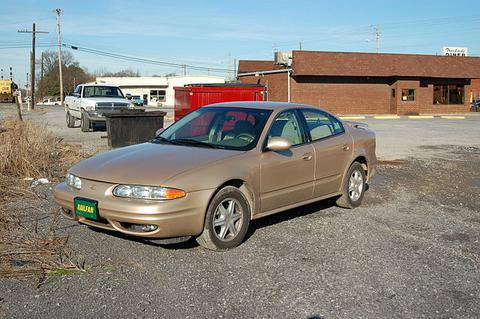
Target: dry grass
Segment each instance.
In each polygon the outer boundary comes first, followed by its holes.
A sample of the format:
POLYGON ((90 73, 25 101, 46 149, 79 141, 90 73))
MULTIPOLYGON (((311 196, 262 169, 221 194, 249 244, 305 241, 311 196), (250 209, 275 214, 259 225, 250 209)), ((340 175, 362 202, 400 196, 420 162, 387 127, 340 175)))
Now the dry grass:
POLYGON ((38 178, 43 177, 52 178, 59 177, 59 174, 65 170, 66 166, 70 165, 79 158, 77 152, 72 151, 72 148, 65 144, 61 143, 62 140, 58 138, 49 131, 46 126, 29 121, 6 120, 0 123, 3 132, 0 135, 0 174, 13 177, 31 177, 38 178))
POLYGON ((24 178, 47 178, 52 181, 57 181, 63 177, 68 167, 83 157, 74 147, 64 143, 48 130, 46 126, 29 121, 6 120, 0 122, 0 277, 22 277, 36 275, 44 279, 46 274, 63 269, 81 270, 85 268, 72 258, 72 253, 67 250, 66 245, 68 237, 56 235, 55 231, 59 216, 59 211, 49 208, 47 197, 29 186, 32 181, 25 181, 24 178))

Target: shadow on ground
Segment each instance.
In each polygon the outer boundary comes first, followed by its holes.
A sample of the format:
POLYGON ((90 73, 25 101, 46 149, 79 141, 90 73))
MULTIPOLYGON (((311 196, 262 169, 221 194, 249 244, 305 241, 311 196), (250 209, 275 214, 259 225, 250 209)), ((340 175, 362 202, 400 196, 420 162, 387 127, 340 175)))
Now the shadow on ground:
MULTIPOLYGON (((255 220, 251 221, 250 226, 244 241, 246 241, 253 236, 256 230, 285 222, 296 218, 316 213, 321 214, 323 210, 327 209, 336 205, 335 202, 338 197, 335 197, 292 209, 255 220)), ((161 247, 165 249, 170 249, 174 250, 179 249, 191 249, 199 246, 193 237, 177 243, 169 243, 165 244, 151 241, 137 237, 131 236, 117 232, 88 226, 89 229, 96 232, 105 234, 119 238, 139 242, 150 246, 161 247)), ((342 214, 341 212, 336 212, 335 215, 342 214)))

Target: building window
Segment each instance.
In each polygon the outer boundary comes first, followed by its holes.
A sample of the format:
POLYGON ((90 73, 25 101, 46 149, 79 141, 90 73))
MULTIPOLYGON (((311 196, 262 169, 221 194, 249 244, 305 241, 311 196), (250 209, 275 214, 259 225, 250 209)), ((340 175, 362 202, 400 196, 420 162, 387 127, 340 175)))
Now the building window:
POLYGON ((448 105, 449 104, 460 105, 464 104, 464 85, 434 85, 433 100, 433 104, 444 104, 448 105))
POLYGON ((391 91, 391 97, 394 98, 395 98, 396 94, 396 92, 395 88, 392 88, 391 91))
POLYGON ((402 89, 402 101, 415 101, 415 89, 402 89))
POLYGON ((165 102, 166 92, 165 90, 151 90, 150 93, 150 101, 153 102, 165 102))

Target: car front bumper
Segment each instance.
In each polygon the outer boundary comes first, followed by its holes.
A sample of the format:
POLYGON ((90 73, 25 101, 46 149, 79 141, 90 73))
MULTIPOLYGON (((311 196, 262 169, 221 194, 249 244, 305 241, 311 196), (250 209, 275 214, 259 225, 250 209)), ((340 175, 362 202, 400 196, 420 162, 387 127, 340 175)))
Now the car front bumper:
POLYGON ((90 111, 86 113, 88 120, 91 122, 106 122, 106 120, 105 113, 96 111, 90 111))
POLYGON ((127 110, 131 110, 132 109, 120 108, 116 109, 112 109, 106 108, 108 109, 98 109, 86 112, 87 117, 90 122, 106 122, 106 115, 111 114, 115 114, 123 112, 127 110))
POLYGON ((215 190, 204 190, 188 193, 186 197, 173 200, 158 201, 122 198, 113 196, 112 191, 117 184, 108 183, 82 179, 82 189, 78 190, 69 186, 64 182, 57 185, 54 192, 54 201, 62 207, 67 218, 95 227, 119 232, 129 235, 152 239, 186 236, 194 236, 202 233, 206 209, 210 198, 215 190), (99 220, 88 219, 81 216, 76 216, 74 212, 74 200, 77 197, 98 201, 98 208, 99 220), (154 225, 157 229, 148 231, 138 229, 145 225, 154 225))

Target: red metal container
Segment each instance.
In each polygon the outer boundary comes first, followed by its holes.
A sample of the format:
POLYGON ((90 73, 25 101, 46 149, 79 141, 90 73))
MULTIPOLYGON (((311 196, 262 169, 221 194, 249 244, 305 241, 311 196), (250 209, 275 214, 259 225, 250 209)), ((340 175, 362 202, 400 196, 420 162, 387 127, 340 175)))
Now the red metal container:
POLYGON ((209 84, 211 85, 190 85, 183 87, 174 87, 175 93, 175 98, 174 113, 175 121, 177 121, 188 113, 205 105, 222 102, 243 101, 260 101, 264 100, 264 93, 265 87, 260 85, 239 85, 235 84, 215 85, 209 84))

